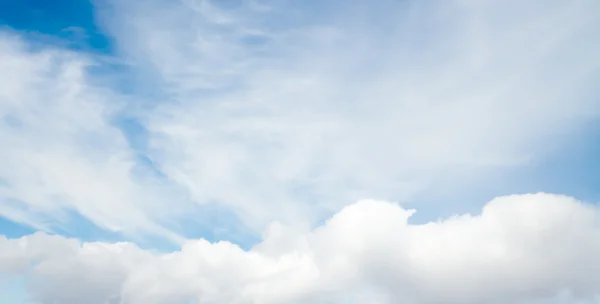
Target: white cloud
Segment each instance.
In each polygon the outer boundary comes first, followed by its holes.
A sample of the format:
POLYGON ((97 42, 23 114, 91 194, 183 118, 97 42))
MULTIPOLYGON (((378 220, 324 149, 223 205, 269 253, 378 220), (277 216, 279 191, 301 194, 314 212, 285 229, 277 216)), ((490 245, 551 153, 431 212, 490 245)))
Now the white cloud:
POLYGON ((380 1, 376 6, 338 0, 314 13, 314 9, 286 1, 243 1, 228 7, 209 1, 147 1, 142 5, 133 1, 113 1, 100 18, 133 68, 159 85, 155 89, 166 97, 157 104, 99 85, 99 78, 87 68, 99 62, 95 56, 47 46, 36 49, 16 33, 0 33, 0 216, 49 232, 69 221, 68 212, 75 211, 102 228, 136 236, 152 234, 183 243, 181 250, 167 254, 148 251, 129 243, 87 242, 39 233, 12 240, 0 237, 0 274, 27 274, 31 292, 41 303, 426 303, 600 303, 600 210, 567 197, 544 194, 500 197, 487 204, 479 216, 463 215, 424 225, 408 224, 412 212, 385 200, 410 201, 418 193, 437 191, 431 184, 440 181, 447 187, 459 187, 477 177, 527 164, 561 144, 563 138, 598 117, 597 86, 600 46, 600 4, 595 1, 442 1, 431 3, 412 1, 380 1), (231 208, 256 231, 265 231, 262 242, 246 252, 233 243, 186 240, 169 229, 181 216, 194 217, 187 193, 196 204, 217 203, 231 208), (148 156, 166 176, 162 179, 136 171, 140 164, 122 131, 112 121, 124 113, 138 117, 149 134, 148 156), (314 230, 298 224, 311 223, 331 210, 336 214, 314 230), (368 196, 384 200, 364 200, 344 208, 345 204, 368 196))
POLYGON ((15 34, 0 32, 0 147, 1 162, 0 171, 0 215, 14 221, 24 223, 43 230, 51 230, 69 219, 65 211, 76 211, 102 228, 134 235, 149 232, 173 239, 179 238, 156 223, 167 209, 163 207, 160 214, 155 213, 157 204, 165 204, 156 185, 148 178, 136 178, 131 171, 135 164, 134 155, 120 130, 110 124, 110 120, 123 105, 123 99, 109 91, 91 85, 87 69, 93 63, 90 58, 71 52, 50 47, 35 50, 15 34))
POLYGON ((422 191, 434 191, 428 184, 439 181, 463 186, 466 178, 530 163, 559 145, 564 136, 598 115, 597 101, 589 96, 597 93, 593 71, 600 67, 598 36, 598 2, 496 1, 441 1, 434 4, 411 1, 388 1, 366 6, 351 0, 348 4, 336 3, 337 12, 330 14, 285 2, 269 2, 269 10, 259 10, 246 3, 232 8, 221 8, 213 1, 150 1, 142 8, 127 2, 115 2, 109 25, 126 54, 163 80, 174 101, 162 103, 148 118, 152 160, 173 180, 185 186, 198 203, 216 201, 230 206, 258 231, 272 219, 291 221, 313 217, 322 210, 338 210, 343 204, 366 196, 406 201, 422 191))
POLYGON ((0 160, 0 215, 47 231, 65 220, 65 211, 74 210, 103 228, 136 235, 150 233, 176 240, 182 239, 167 228, 192 209, 186 195, 198 204, 216 203, 228 206, 258 233, 275 219, 287 224, 310 223, 364 196, 408 202, 418 193, 437 191, 430 185, 441 180, 448 188, 466 184, 465 176, 477 177, 534 161, 599 114, 593 71, 600 67, 598 2, 594 1, 551 2, 543 1, 439 1, 434 4, 414 1, 382 1, 375 5, 338 0, 317 9, 287 1, 240 1, 231 6, 217 5, 218 1, 171 1, 149 0, 142 5, 134 1, 112 1, 98 7, 107 13, 98 17, 115 40, 123 56, 139 74, 152 79, 165 101, 134 100, 140 96, 122 96, 111 88, 99 86, 97 77, 85 67, 98 61, 90 55, 46 47, 34 51, 22 38, 0 35, 0 95, 0 160), (139 164, 121 132, 110 120, 126 111, 134 111, 150 135, 148 156, 166 176, 163 180, 131 172, 139 164))
POLYGON ((191 240, 185 243, 180 251, 162 254, 147 252, 131 244, 83 243, 61 237, 36 234, 16 239, 0 239, 0 273, 23 273, 30 262, 32 266, 27 273, 32 283, 31 291, 41 303, 347 303, 598 303, 600 292, 600 211, 597 206, 584 204, 570 197, 546 194, 501 196, 488 203, 479 215, 462 215, 423 225, 414 225, 407 222, 413 211, 404 209, 396 204, 382 201, 364 200, 343 209, 324 224, 309 232, 294 233, 280 225, 272 226, 262 243, 247 252, 228 242, 212 243, 202 240, 191 240))

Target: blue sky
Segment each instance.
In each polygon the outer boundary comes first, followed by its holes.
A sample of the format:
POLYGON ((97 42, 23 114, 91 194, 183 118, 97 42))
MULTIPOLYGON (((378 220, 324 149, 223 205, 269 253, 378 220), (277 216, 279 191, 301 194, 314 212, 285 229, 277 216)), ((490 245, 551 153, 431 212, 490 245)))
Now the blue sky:
POLYGON ((89 1, 81 1, 61 0, 52 2, 36 0, 18 1, 8 0, 2 2, 2 25, 9 28, 23 33, 27 33, 39 39, 47 38, 46 43, 56 41, 64 46, 78 50, 102 53, 112 53, 111 38, 105 35, 97 25, 95 18, 94 5, 89 1))
MULTIPOLYGON (((271 231, 280 225, 295 233, 308 233, 361 199, 390 201, 417 211, 410 223, 419 224, 466 213, 477 214, 493 198, 542 192, 570 197, 594 207, 600 200, 600 90, 596 84, 600 79, 599 43, 593 39, 600 31, 595 4, 581 0, 572 4, 508 1, 504 3, 389 1, 373 4, 362 1, 173 1, 151 0, 143 5, 135 1, 5 0, 0 2, 0 90, 0 146, 0 234, 18 240, 39 231, 85 242, 130 242, 147 252, 177 252, 192 240, 228 241, 251 253, 253 245, 268 246, 271 231)), ((26 290, 27 280, 18 274, 0 284, 8 303, 21 303, 26 293, 42 297, 42 286, 26 290)))

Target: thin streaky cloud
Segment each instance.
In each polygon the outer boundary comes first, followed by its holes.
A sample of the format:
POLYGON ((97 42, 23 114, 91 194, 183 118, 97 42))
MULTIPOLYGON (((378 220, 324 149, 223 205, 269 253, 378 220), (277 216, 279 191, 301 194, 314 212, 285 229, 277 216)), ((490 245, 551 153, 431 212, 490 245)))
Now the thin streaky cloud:
POLYGON ((90 74, 89 66, 99 63, 96 55, 49 46, 31 50, 26 39, 17 35, 2 35, 2 108, 3 126, 0 135, 3 147, 0 174, 8 186, 1 189, 4 217, 38 227, 64 222, 67 211, 75 211, 101 228, 135 236, 152 235, 181 242, 186 236, 172 227, 181 217, 195 218, 199 224, 212 216, 206 205, 222 205, 243 221, 230 226, 260 234, 273 220, 306 228, 346 205, 363 198, 387 199, 418 205, 415 198, 424 193, 436 193, 436 187, 459 188, 484 177, 528 165, 560 147, 566 136, 580 131, 588 122, 598 120, 596 73, 600 65, 598 36, 598 4, 594 1, 553 2, 387 1, 375 5, 358 2, 331 2, 316 11, 313 3, 238 1, 226 5, 211 1, 149 1, 142 5, 129 1, 96 2, 99 24, 115 42, 116 57, 154 86, 132 88, 127 95, 105 83, 120 73, 90 74), (132 147, 131 130, 114 122, 132 116, 140 129, 140 147, 132 147), (136 95, 137 91, 160 92, 154 96, 136 95))

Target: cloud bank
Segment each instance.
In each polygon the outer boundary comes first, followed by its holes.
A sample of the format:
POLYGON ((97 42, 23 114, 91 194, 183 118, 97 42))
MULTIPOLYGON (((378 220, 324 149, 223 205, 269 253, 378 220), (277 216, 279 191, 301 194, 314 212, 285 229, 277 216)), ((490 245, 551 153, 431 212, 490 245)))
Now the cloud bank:
POLYGON ((409 218, 415 212, 386 201, 366 200, 347 206, 321 226, 307 232, 293 231, 281 225, 271 225, 262 242, 246 252, 230 242, 211 243, 203 239, 187 241, 179 251, 161 254, 143 250, 130 243, 81 243, 77 240, 40 233, 16 239, 0 239, 0 272, 29 273, 32 294, 42 303, 393 303, 598 303, 600 294, 600 209, 569 197, 542 193, 499 197, 486 204, 479 215, 466 214, 420 225, 409 224, 409 218))

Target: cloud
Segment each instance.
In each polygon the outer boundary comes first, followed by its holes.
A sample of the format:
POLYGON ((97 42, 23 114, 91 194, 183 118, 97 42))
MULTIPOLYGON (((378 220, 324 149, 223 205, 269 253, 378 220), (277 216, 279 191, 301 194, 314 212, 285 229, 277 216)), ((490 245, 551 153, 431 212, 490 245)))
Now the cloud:
POLYGON ((365 196, 407 201, 424 192, 436 192, 432 184, 441 182, 452 187, 464 186, 470 179, 535 162, 560 145, 564 137, 598 116, 594 70, 600 66, 597 54, 600 46, 593 38, 598 34, 597 2, 586 1, 565 3, 540 1, 516 2, 439 1, 431 4, 412 1, 387 1, 367 6, 355 1, 326 6, 316 14, 311 7, 280 1, 260 2, 269 9, 258 9, 249 1, 223 8, 214 1, 150 1, 142 8, 125 1, 114 2, 107 27, 121 44, 123 52, 162 82, 170 97, 148 114, 146 124, 149 131, 149 156, 161 171, 185 188, 198 203, 217 202, 231 207, 259 231, 273 219, 292 221, 317 217, 365 196))
MULTIPOLYGON (((32 43, 18 32, 0 32, 0 216, 50 233, 67 226, 72 214, 80 215, 103 229, 119 232, 135 240, 154 235, 181 244, 181 249, 170 253, 155 252, 131 243, 86 242, 41 232, 15 239, 0 238, 0 274, 25 275, 32 297, 43 303, 600 303, 600 244, 599 209, 565 196, 538 194, 500 197, 486 204, 478 216, 466 214, 418 226, 409 221, 414 212, 389 201, 418 205, 417 196, 445 189, 477 188, 481 178, 538 161, 562 145, 565 139, 599 117, 598 90, 600 7, 596 1, 433 1, 383 1, 369 5, 356 1, 333 1, 316 8, 288 1, 147 1, 142 5, 133 1, 97 2, 98 20, 117 45, 114 59, 128 65, 127 83, 136 86, 122 92, 123 71, 113 71, 99 55, 32 43), (260 242, 248 250, 235 243, 188 239, 186 232, 206 229, 247 237, 245 224, 255 233, 265 232, 260 242), (241 218, 244 225, 237 223, 231 213, 241 218)), ((436 206, 459 204, 453 201, 439 201, 436 206)))
MULTIPOLYGON (((493 1, 383 1, 373 6, 354 1, 335 1, 318 8, 285 1, 172 1, 148 0, 142 5, 134 1, 109 1, 97 3, 98 21, 115 42, 116 60, 124 61, 139 78, 126 83, 142 84, 124 93, 102 77, 122 79, 121 71, 94 73, 89 67, 103 63, 96 55, 31 44, 16 33, 0 36, 0 108, 1 122, 0 149, 0 215, 48 232, 67 221, 67 213, 74 211, 102 228, 135 236, 150 234, 180 242, 184 237, 173 228, 183 216, 202 224, 213 215, 201 207, 213 204, 236 214, 256 234, 264 230, 273 220, 297 227, 311 226, 351 202, 367 197, 414 203, 418 194, 435 193, 441 183, 445 188, 476 187, 475 179, 534 162, 561 145, 562 140, 598 117, 596 69, 600 68, 597 2, 493 1), (128 142, 128 130, 114 122, 135 116, 145 146, 139 149, 128 142)), ((244 225, 228 223, 224 229, 243 230, 244 225)))
POLYGON ((136 177, 132 172, 136 165, 135 156, 121 131, 111 124, 111 120, 123 105, 123 99, 112 92, 92 85, 87 71, 95 63, 84 55, 49 47, 35 50, 19 37, 11 33, 0 33, 0 53, 3 59, 0 64, 0 125, 0 158, 4 160, 0 166, 0 214, 8 219, 27 224, 42 230, 51 231, 63 222, 68 221, 67 211, 77 212, 100 227, 132 235, 149 232, 171 239, 178 239, 176 235, 157 224, 163 214, 155 213, 157 204, 163 204, 159 186, 149 177, 136 177))
POLYGON ((15 239, 0 239, 0 273, 28 273, 31 291, 41 303, 346 303, 598 303, 600 292, 600 211, 597 206, 585 204, 566 196, 539 193, 499 197, 486 204, 479 215, 464 214, 421 225, 409 224, 409 218, 415 211, 405 209, 394 203, 374 200, 363 200, 344 208, 321 226, 306 232, 294 231, 284 226, 273 224, 265 235, 265 240, 247 252, 228 242, 210 243, 202 239, 187 241, 178 252, 156 253, 143 250, 130 243, 81 243, 76 240, 39 233, 15 239))

